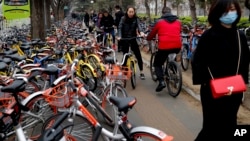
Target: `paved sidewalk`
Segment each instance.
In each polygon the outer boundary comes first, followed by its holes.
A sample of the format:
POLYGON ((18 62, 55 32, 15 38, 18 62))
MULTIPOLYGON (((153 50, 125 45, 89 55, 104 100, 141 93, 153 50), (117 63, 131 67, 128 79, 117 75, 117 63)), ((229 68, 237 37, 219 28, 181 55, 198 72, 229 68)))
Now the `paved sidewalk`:
MULTIPOLYGON (((192 82, 192 73, 190 68, 186 71, 182 71, 183 83, 183 89, 192 96, 196 99, 200 101, 200 93, 199 89, 200 91, 200 86, 198 85, 193 85, 192 82)), ((245 92, 244 100, 242 106, 250 111, 250 87, 246 93, 245 92)), ((149 53, 144 52, 146 51, 141 51, 141 52, 143 59, 144 64, 148 67, 149 67, 150 57, 151 54, 149 53)))

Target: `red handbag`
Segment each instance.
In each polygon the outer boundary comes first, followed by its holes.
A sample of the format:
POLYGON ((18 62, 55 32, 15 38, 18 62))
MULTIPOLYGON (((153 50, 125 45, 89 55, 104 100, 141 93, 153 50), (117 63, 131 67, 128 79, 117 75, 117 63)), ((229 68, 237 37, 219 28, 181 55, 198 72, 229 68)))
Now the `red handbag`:
POLYGON ((239 33, 237 30, 238 35, 239 45, 239 57, 238 62, 237 71, 235 76, 231 76, 222 78, 218 78, 214 79, 212 74, 208 66, 208 70, 212 78, 211 82, 210 80, 210 85, 213 97, 216 99, 224 96, 234 94, 241 93, 245 91, 246 91, 246 85, 241 75, 238 74, 239 67, 240 61, 241 50, 241 46, 239 33))

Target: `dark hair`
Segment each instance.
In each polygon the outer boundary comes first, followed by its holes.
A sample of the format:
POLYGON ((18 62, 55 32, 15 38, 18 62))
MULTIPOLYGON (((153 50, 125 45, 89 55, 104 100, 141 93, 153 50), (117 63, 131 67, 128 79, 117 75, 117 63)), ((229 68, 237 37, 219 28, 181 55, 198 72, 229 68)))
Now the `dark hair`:
POLYGON ((124 15, 125 19, 125 21, 129 18, 127 13, 130 8, 132 8, 133 9, 135 13, 133 18, 137 18, 137 16, 136 11, 134 6, 129 5, 129 7, 128 5, 126 11, 124 15))
POLYGON ((115 7, 116 9, 120 9, 122 8, 118 5, 116 5, 115 7))
POLYGON ((219 20, 222 15, 226 12, 228 12, 231 5, 232 4, 234 4, 237 12, 238 16, 234 23, 233 22, 232 26, 236 26, 239 21, 241 17, 241 11, 240 6, 238 0, 214 0, 211 6, 208 16, 208 20, 209 24, 213 26, 214 25, 219 25, 221 23, 220 20, 219 20))
POLYGON ((171 13, 171 8, 167 7, 163 7, 162 12, 162 14, 171 13))

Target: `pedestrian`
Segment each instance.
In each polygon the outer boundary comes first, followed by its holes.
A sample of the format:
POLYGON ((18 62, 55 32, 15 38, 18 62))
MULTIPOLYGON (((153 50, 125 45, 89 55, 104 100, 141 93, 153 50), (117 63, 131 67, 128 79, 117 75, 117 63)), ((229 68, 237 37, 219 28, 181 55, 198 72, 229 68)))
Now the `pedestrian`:
MULTIPOLYGON (((116 29, 119 25, 120 21, 122 17, 123 15, 124 17, 124 12, 122 11, 120 6, 118 5, 116 5, 115 8, 115 23, 116 29)), ((121 44, 119 40, 118 43, 118 52, 121 52, 122 51, 121 46, 121 44)))
POLYGON ((212 76, 215 78, 219 78, 236 75, 238 64, 239 64, 238 74, 241 74, 246 84, 248 83, 248 79, 250 54, 245 34, 241 31, 237 30, 237 24, 241 17, 241 9, 238 0, 217 0, 212 3, 208 16, 208 21, 211 26, 211 28, 205 31, 199 40, 198 45, 193 55, 192 62, 192 79, 194 85, 200 85, 200 93, 203 116, 203 126, 195 141, 211 141, 232 140, 235 131, 234 129, 237 124, 237 113, 242 102, 243 93, 234 94, 216 99, 213 98, 209 82, 210 82, 212 76), (240 62, 238 63, 239 59, 239 47, 241 47, 240 62), (209 72, 208 67, 210 69, 211 75, 209 72), (238 39, 238 31, 240 36, 238 39))
POLYGON ((87 11, 86 10, 84 17, 84 22, 87 28, 88 27, 89 29, 89 21, 90 17, 87 11))
POLYGON ((158 41, 159 39, 158 46, 158 50, 156 53, 155 58, 153 64, 155 69, 155 73, 158 81, 159 83, 156 89, 156 92, 159 92, 166 87, 164 76, 163 68, 162 67, 167 58, 170 53, 176 53, 176 55, 180 51, 182 46, 181 37, 181 22, 177 19, 179 18, 171 13, 171 9, 168 7, 164 7, 162 10, 162 14, 161 19, 158 20, 155 24, 152 30, 147 37, 147 40, 152 40, 157 34, 158 36, 158 41))
POLYGON ((101 25, 100 23, 103 16, 103 13, 101 12, 99 12, 96 21, 95 19, 95 24, 97 36, 99 34, 101 35, 97 37, 97 41, 98 43, 103 41, 103 32, 104 32, 101 28, 100 29, 101 25))
POLYGON ((100 22, 100 26, 103 28, 104 32, 104 45, 106 45, 106 41, 107 39, 106 34, 109 33, 112 35, 112 40, 113 44, 112 48, 116 50, 115 42, 115 38, 114 25, 114 17, 113 19, 112 15, 109 14, 107 10, 104 10, 103 12, 103 16, 100 22))
MULTIPOLYGON (((122 38, 130 38, 138 36, 138 35, 143 36, 144 36, 144 34, 141 29, 139 19, 136 14, 135 8, 132 6, 128 6, 125 14, 121 19, 118 28, 118 38, 116 39, 120 40, 122 38)), ((140 71, 140 77, 143 81, 145 78, 145 76, 143 72, 143 63, 141 53, 138 45, 136 39, 132 39, 130 40, 121 40, 122 51, 123 53, 124 54, 129 52, 129 48, 131 45, 131 49, 135 55, 136 58, 138 62, 138 64, 140 71)))

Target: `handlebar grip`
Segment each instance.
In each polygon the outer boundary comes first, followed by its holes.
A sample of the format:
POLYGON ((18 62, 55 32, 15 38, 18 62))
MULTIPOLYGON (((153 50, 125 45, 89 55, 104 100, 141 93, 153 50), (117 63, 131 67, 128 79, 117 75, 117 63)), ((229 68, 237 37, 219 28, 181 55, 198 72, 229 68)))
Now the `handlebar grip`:
POLYGON ((63 112, 63 113, 55 122, 52 126, 51 129, 57 129, 60 124, 66 119, 69 114, 69 112, 63 112))
POLYGON ((71 81, 69 81, 69 85, 73 90, 75 93, 77 90, 77 88, 76 88, 74 83, 71 81))

